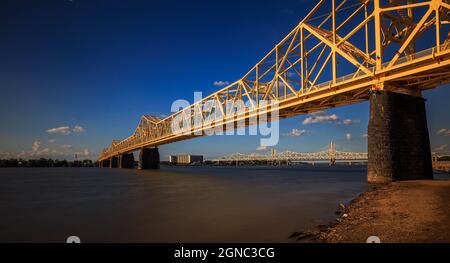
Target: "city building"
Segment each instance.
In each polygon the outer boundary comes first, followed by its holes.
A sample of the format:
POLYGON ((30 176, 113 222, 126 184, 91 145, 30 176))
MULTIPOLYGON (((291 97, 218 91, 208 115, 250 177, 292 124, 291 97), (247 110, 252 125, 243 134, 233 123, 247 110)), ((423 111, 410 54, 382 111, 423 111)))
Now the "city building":
POLYGON ((194 164, 199 164, 203 163, 203 156, 201 155, 197 155, 183 154, 181 155, 170 155, 169 158, 169 163, 172 164, 179 164, 183 165, 194 164))
POLYGON ((172 164, 177 164, 178 160, 177 156, 175 155, 170 155, 169 158, 169 163, 172 164))

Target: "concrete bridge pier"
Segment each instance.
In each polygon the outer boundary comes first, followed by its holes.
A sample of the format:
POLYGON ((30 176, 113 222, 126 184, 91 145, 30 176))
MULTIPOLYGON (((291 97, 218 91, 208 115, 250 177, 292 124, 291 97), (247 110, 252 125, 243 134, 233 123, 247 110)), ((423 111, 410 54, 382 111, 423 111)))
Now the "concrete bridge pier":
POLYGON ((110 166, 110 160, 103 160, 102 162, 101 160, 100 166, 104 168, 109 168, 110 166))
POLYGON ((159 169, 160 167, 160 160, 159 151, 157 147, 153 148, 145 148, 141 149, 139 157, 139 164, 138 169, 142 170, 149 169, 159 169))
POLYGON ((421 96, 420 91, 407 94, 384 91, 376 91, 371 95, 370 102, 370 117, 368 129, 368 183, 387 183, 395 181, 427 179, 433 179, 432 162, 425 106, 425 99, 421 96))
POLYGON ((118 159, 120 159, 116 156, 113 157, 109 159, 111 160, 109 161, 110 165, 109 167, 112 168, 117 168, 118 166, 118 159))
POLYGON ((135 162, 133 153, 128 153, 130 154, 121 154, 119 157, 119 168, 126 169, 130 168, 134 168, 134 162, 135 162))

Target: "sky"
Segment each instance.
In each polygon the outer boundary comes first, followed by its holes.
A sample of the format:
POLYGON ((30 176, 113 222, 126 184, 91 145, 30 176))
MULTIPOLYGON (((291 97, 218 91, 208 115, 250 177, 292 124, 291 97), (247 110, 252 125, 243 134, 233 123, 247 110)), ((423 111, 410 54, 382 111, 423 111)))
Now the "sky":
MULTIPOLYGON (((3 0, 0 4, 0 145, 0 158, 18 157, 25 158, 49 157, 62 159, 85 158, 96 159, 101 149, 110 145, 113 139, 123 139, 132 134, 142 115, 168 116, 173 102, 179 99, 193 101, 194 91, 201 91, 205 95, 215 92, 222 84, 237 81, 278 42, 293 29, 311 8, 315 1, 249 1, 181 1, 57 0, 49 1, 3 0)), ((306 115, 294 117, 280 122, 280 141, 276 149, 302 152, 323 150, 332 140, 343 150, 367 151, 368 102, 325 111, 320 118, 306 115)), ((250 153, 259 150, 259 136, 211 136, 160 146, 162 160, 170 154, 188 153, 204 155, 208 159, 236 152, 250 153)), ((427 103, 427 112, 432 151, 450 152, 449 87, 445 86, 424 93, 427 103)))

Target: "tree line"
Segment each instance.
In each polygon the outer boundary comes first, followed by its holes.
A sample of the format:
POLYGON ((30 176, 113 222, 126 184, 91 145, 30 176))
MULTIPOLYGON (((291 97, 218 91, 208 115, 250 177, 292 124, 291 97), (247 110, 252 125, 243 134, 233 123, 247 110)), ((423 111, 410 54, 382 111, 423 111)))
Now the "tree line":
POLYGON ((440 161, 450 161, 450 156, 443 156, 445 157, 441 157, 437 160, 440 161))
POLYGON ((32 159, 28 160, 22 159, 0 159, 0 168, 17 167, 97 167, 98 163, 88 159, 84 160, 76 160, 72 161, 64 160, 40 158, 41 159, 32 159))

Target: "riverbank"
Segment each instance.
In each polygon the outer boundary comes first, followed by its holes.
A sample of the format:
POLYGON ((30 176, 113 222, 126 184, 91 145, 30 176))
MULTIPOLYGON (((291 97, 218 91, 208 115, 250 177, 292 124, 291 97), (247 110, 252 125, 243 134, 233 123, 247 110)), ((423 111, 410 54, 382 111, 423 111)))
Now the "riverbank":
POLYGON ((425 181, 414 181, 398 182, 372 190, 361 195, 342 211, 342 217, 338 219, 339 223, 320 234, 321 241, 335 243, 345 243, 350 242, 365 243, 370 235, 380 237, 381 242, 386 243, 443 242, 450 242, 450 196, 450 180, 427 180, 425 181))

